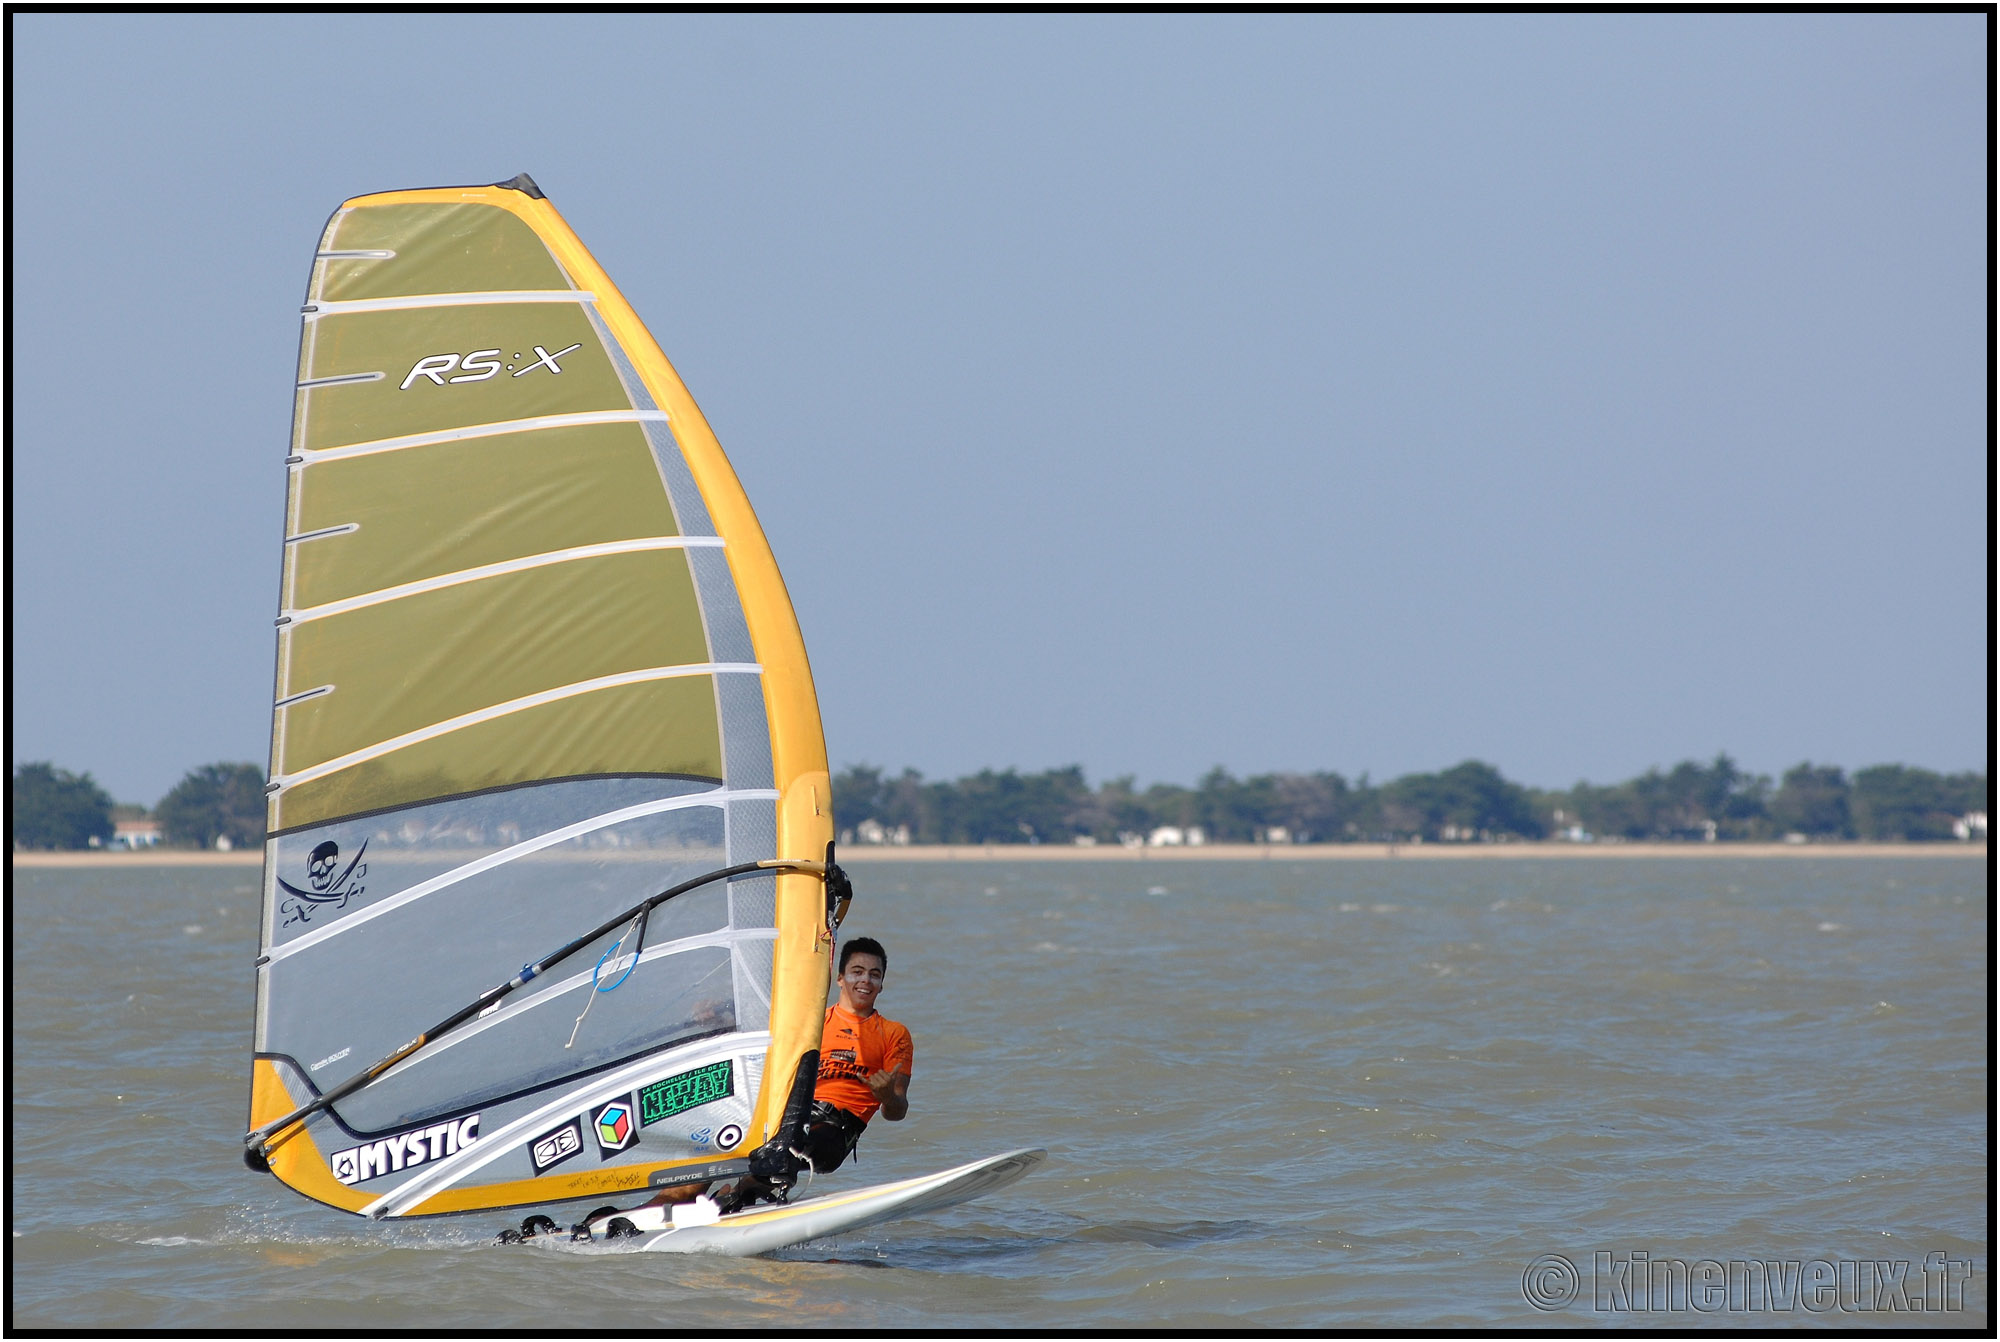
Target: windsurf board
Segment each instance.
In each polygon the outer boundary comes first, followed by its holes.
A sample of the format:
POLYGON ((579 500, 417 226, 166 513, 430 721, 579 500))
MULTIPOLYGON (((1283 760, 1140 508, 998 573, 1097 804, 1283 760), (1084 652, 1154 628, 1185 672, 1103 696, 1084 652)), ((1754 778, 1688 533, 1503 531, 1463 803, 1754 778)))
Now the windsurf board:
POLYGON ((755 1206, 711 1220, 706 1199, 682 1206, 679 1224, 673 1220, 674 1207, 650 1206, 593 1217, 587 1224, 593 1238, 587 1243, 544 1234, 534 1242, 581 1252, 655 1252, 753 1256, 819 1238, 953 1206, 1012 1184, 1045 1159, 1045 1150, 1023 1148, 928 1175, 784 1204, 755 1206), (610 1239, 607 1228, 618 1216, 626 1219, 641 1233, 610 1239))

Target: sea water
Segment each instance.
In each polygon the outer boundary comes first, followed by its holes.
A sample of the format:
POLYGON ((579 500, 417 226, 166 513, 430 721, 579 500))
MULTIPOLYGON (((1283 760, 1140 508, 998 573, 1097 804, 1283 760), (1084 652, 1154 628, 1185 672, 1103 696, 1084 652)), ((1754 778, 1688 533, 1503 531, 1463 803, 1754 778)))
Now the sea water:
POLYGON ((873 1124, 853 1164, 804 1191, 827 1191, 932 1171, 1017 1146, 1047 1147, 1045 1166, 982 1201, 751 1260, 582 1255, 493 1242, 509 1214, 377 1225, 317 1206, 243 1165, 257 908, 255 868, 17 869, 12 900, 10 1318, 15 1328, 502 1329, 1258 1328, 1633 1325, 1985 1327, 1988 1317, 1989 884, 1982 860, 1730 857, 1691 859, 857 863, 850 932, 877 935, 892 957, 881 1008, 915 1032, 910 1118, 873 1124))

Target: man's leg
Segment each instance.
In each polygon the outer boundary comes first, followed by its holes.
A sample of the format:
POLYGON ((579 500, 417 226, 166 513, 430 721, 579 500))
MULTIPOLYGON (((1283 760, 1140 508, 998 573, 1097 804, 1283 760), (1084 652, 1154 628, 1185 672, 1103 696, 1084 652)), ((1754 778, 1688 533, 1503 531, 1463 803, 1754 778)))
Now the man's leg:
POLYGON ((813 1171, 818 1174, 831 1173, 841 1165, 852 1151, 859 1134, 836 1122, 816 1122, 808 1126, 800 1150, 806 1155, 813 1171))
POLYGON ((750 1170, 733 1186, 717 1194, 716 1201, 722 1212, 728 1214, 762 1201, 785 1202, 799 1171, 807 1167, 807 1161, 775 1139, 750 1153, 750 1170))
POLYGON ((725 1215, 761 1201, 785 1202, 798 1173, 809 1168, 819 1174, 835 1171, 851 1152, 859 1136, 858 1119, 845 1124, 838 1121, 809 1122, 795 1147, 787 1148, 771 1142, 751 1155, 751 1171, 733 1187, 718 1194, 716 1200, 725 1215))

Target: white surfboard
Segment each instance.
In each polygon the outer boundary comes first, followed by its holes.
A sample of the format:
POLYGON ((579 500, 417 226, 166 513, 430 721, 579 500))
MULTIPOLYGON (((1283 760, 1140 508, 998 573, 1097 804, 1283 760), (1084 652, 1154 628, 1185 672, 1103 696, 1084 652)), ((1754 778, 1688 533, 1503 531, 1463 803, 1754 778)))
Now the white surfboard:
POLYGON ((1046 1157, 1042 1149, 1022 1149, 990 1157, 934 1174, 780 1205, 759 1205, 703 1223, 706 1199, 682 1211, 681 1225, 673 1224, 671 1207, 644 1207, 615 1214, 631 1221, 640 1234, 616 1239, 605 1237, 611 1214, 590 1221, 594 1238, 589 1244, 542 1236, 537 1242, 582 1252, 660 1252, 752 1256, 818 1238, 956 1205, 1015 1182, 1046 1157))

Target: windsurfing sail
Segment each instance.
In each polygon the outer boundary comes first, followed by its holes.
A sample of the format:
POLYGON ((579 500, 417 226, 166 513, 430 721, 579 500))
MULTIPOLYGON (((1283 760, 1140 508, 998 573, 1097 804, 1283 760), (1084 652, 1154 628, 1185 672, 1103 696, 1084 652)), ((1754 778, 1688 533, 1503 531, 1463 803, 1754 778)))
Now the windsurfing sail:
POLYGON ((830 974, 832 818, 823 734, 802 638, 774 559, 742 488, 692 397, 629 305, 530 178, 502 184, 389 192, 347 200, 324 228, 306 293, 288 474, 250 1110, 249 1161, 310 1198, 355 1213, 389 1218, 558 1202, 729 1174, 777 1130, 818 1039, 830 974))

